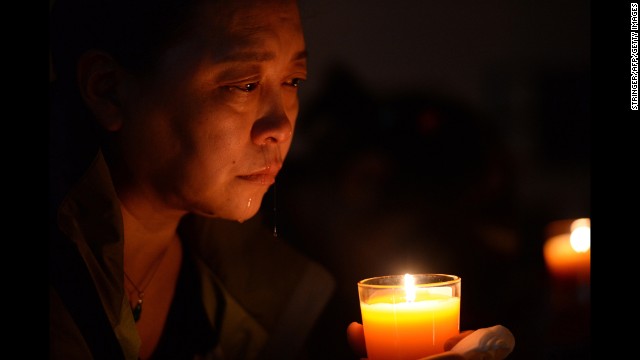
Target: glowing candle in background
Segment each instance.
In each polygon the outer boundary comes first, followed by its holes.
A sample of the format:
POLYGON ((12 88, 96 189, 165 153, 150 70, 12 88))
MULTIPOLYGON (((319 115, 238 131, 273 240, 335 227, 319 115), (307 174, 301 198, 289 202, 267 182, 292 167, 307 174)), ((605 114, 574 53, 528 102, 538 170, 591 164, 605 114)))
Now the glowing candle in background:
POLYGON ((411 275, 407 274, 372 278, 360 281, 358 285, 368 360, 414 360, 444 351, 444 341, 459 333, 460 311, 461 279, 454 275, 431 274, 411 275))
POLYGON ((551 223, 547 228, 547 240, 543 247, 544 256, 547 267, 553 276, 560 278, 573 278, 588 279, 590 275, 590 218, 581 218, 573 220, 562 220, 551 223))
POLYGON ((543 246, 545 262, 550 275, 548 299, 550 303, 545 341, 555 348, 560 349, 572 349, 578 344, 590 344, 591 309, 590 304, 590 255, 591 251, 590 236, 590 218, 580 218, 555 221, 549 224, 546 229, 547 239, 543 246))

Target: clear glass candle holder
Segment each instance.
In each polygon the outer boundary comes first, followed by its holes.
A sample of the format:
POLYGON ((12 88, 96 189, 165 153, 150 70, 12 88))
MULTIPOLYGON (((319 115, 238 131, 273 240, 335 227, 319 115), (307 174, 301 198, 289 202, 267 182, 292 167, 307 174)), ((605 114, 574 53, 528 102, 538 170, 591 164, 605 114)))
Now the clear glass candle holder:
POLYGON ((362 280, 358 282, 359 299, 365 338, 368 360, 414 360, 427 356, 444 352, 444 344, 447 339, 460 333, 460 324, 461 277, 455 275, 439 274, 420 274, 412 275, 406 274, 375 277, 362 280))

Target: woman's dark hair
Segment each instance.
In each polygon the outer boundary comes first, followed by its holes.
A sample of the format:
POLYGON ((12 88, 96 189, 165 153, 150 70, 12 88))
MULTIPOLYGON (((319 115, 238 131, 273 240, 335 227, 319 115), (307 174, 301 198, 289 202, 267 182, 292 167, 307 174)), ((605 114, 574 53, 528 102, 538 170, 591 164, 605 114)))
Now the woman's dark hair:
POLYGON ((161 53, 185 28, 190 11, 197 0, 171 0, 55 0, 50 13, 50 36, 51 58, 55 78, 63 82, 75 83, 76 64, 81 54, 92 49, 102 50, 112 55, 118 63, 131 71, 141 72, 152 66, 161 53))
POLYGON ((76 68, 80 56, 88 50, 100 50, 110 54, 123 67, 132 73, 141 74, 152 70, 161 53, 186 31, 194 6, 199 0, 54 0, 50 14, 50 45, 52 73, 50 79, 50 145, 49 150, 51 203, 55 208, 71 185, 76 182, 97 154, 103 134, 91 117, 77 87, 76 68))

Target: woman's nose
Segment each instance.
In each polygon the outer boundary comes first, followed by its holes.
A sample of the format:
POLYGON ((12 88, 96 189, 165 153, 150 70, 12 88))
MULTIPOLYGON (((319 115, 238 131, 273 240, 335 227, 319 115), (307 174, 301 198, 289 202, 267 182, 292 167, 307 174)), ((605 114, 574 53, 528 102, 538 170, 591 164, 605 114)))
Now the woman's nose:
POLYGON ((278 96, 273 96, 265 112, 253 125, 251 137, 253 142, 258 145, 262 145, 270 143, 280 143, 288 140, 292 137, 293 127, 293 121, 295 121, 296 112, 288 111, 283 104, 282 99, 278 96))

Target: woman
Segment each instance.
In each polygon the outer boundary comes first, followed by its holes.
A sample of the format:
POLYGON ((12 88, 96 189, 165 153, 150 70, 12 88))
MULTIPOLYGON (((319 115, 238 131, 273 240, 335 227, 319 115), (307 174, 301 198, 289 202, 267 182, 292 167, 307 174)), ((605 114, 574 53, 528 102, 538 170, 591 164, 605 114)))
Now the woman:
MULTIPOLYGON (((298 113, 298 87, 307 77, 307 55, 298 6, 295 0, 194 0, 188 1, 56 0, 51 11, 51 54, 52 64, 50 177, 50 359, 301 359, 305 354, 302 344, 333 290, 334 280, 326 271, 268 232, 256 215, 267 190, 273 184, 289 150, 298 113)), ((349 325, 349 339, 356 347, 364 344, 360 326, 349 325)))
POLYGON ((51 238, 50 358, 79 359, 162 359, 218 358, 225 359, 296 358, 309 330, 332 291, 333 280, 326 271, 266 232, 254 220, 241 229, 214 221, 219 218, 243 223, 257 213, 264 195, 275 180, 289 149, 298 111, 298 87, 306 77, 306 50, 296 1, 73 1, 57 0, 52 9, 52 60, 55 79, 52 83, 51 238))

